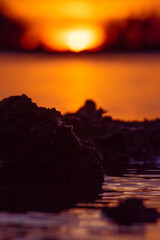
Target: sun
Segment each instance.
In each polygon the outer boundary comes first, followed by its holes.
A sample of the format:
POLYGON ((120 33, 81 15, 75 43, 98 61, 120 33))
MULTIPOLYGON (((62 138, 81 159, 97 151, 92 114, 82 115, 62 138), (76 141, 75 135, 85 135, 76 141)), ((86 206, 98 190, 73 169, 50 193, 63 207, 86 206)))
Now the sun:
POLYGON ((93 44, 95 36, 94 35, 92 31, 84 30, 73 30, 75 31, 71 31, 68 35, 68 37, 67 41, 68 47, 71 51, 78 52, 82 51, 83 50, 91 48, 93 44))
POLYGON ((49 28, 43 31, 42 30, 40 34, 41 38, 41 41, 46 49, 49 51, 53 51, 66 52, 64 51, 80 52, 84 50, 87 50, 95 52, 103 45, 105 39, 104 34, 104 32, 101 27, 93 25, 87 25, 89 26, 81 27, 77 27, 73 26, 65 28, 57 28, 59 29, 53 28, 49 28))

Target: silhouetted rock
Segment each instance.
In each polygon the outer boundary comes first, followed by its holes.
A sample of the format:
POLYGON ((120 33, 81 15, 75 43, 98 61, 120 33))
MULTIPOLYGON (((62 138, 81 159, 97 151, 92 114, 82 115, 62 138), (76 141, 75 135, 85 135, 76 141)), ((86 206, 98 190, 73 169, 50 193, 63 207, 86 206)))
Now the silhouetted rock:
POLYGON ((103 208, 103 212, 113 219, 116 223, 124 225, 129 225, 133 223, 139 223, 156 222, 160 216, 156 209, 152 208, 146 208, 143 204, 142 200, 134 198, 129 198, 122 202, 116 207, 111 208, 105 207, 103 208))
POLYGON ((15 184, 11 184, 10 186, 1 186, 0 203, 0 211, 15 212, 26 212, 30 211, 47 212, 59 212, 65 209, 73 207, 78 203, 87 203, 95 201, 99 192, 98 188, 96 189, 94 184, 55 184, 49 185, 47 184, 43 186, 28 185, 24 185, 20 186, 15 184))
POLYGON ((0 102, 0 182, 5 184, 9 183, 26 184, 33 184, 40 185, 61 183, 66 184, 75 183, 96 184, 100 186, 103 180, 103 176, 102 157, 93 144, 88 141, 88 142, 81 141, 73 132, 72 126, 66 126, 62 121, 60 112, 59 112, 54 109, 48 109, 39 107, 26 96, 24 95, 6 98, 0 102))
POLYGON ((57 110, 39 107, 26 96, 22 95, 5 99, 0 102, 0 180, 3 181, 13 182, 43 184, 48 183, 94 183, 101 184, 103 180, 103 169, 102 165, 103 158, 106 175, 117 175, 124 174, 128 168, 134 167, 142 170, 155 167, 155 161, 156 157, 160 156, 160 120, 139 122, 126 122, 114 120, 108 116, 104 116, 105 111, 101 108, 97 109, 95 103, 91 100, 87 100, 84 106, 74 113, 67 114, 63 116, 57 110))
POLYGON ((115 120, 108 116, 102 116, 106 112, 102 109, 97 109, 95 104, 92 100, 87 100, 84 106, 80 108, 77 112, 63 115, 63 120, 65 123, 73 126, 73 130, 77 136, 84 140, 91 141, 95 144, 99 151, 101 151, 104 158, 104 165, 106 174, 111 175, 117 175, 125 173, 128 168, 134 167, 142 171, 144 169, 149 168, 153 168, 156 166, 155 159, 156 156, 160 156, 160 120, 139 122, 127 122, 115 120))
POLYGON ((80 138, 84 140, 88 140, 96 137, 101 136, 104 134, 103 130, 107 125, 105 124, 111 121, 111 118, 109 117, 103 118, 103 114, 106 112, 102 109, 96 109, 96 105, 94 101, 90 100, 86 100, 85 104, 76 112, 74 113, 69 113, 64 115, 63 117, 63 121, 68 125, 73 125, 74 131, 80 138), (105 122, 104 120, 105 118, 105 122))

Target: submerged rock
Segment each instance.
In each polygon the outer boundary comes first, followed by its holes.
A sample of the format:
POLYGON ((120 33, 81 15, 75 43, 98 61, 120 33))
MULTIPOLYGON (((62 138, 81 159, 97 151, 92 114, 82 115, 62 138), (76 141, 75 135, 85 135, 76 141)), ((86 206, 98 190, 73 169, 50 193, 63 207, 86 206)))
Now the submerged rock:
POLYGON ((116 207, 112 208, 105 207, 103 210, 103 212, 113 219, 116 223, 124 225, 129 225, 133 223, 139 223, 156 222, 160 216, 156 209, 152 208, 146 208, 143 204, 142 200, 134 198, 129 198, 122 202, 116 207))
POLYGON ((9 183, 24 184, 36 184, 40 185, 61 183, 65 184, 76 183, 90 183, 99 185, 102 183, 104 174, 102 164, 102 157, 100 152, 95 148, 94 144, 80 140, 75 134, 72 126, 67 126, 63 123, 61 115, 56 109, 50 109, 39 107, 34 103, 25 95, 6 98, 0 102, 0 181, 5 184, 9 183))

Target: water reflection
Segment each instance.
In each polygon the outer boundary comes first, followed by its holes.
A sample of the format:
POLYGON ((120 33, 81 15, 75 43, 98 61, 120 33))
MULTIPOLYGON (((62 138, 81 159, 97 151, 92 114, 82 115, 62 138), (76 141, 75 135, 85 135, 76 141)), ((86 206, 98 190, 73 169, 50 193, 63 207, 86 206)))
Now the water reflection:
POLYGON ((101 201, 104 203, 109 203, 109 206, 117 206, 118 203, 120 199, 124 199, 132 197, 137 197, 137 198, 145 200, 145 205, 148 207, 153 207, 158 208, 159 212, 160 210, 159 202, 160 196, 160 175, 153 175, 149 176, 148 174, 145 175, 129 174, 129 176, 119 177, 111 177, 105 181, 109 184, 104 184, 103 188, 104 192, 101 201), (115 192, 111 192, 111 190, 113 191, 115 192))
POLYGON ((74 111, 82 105, 85 99, 94 99, 99 105, 108 110, 110 114, 116 118, 126 119, 134 120, 132 119, 154 118, 160 116, 160 89, 159 85, 160 79, 160 55, 156 54, 128 55, 104 55, 68 57, 66 56, 30 55, 0 54, 0 62, 1 82, 0 97, 1 99, 10 95, 26 93, 39 105, 44 106, 51 107, 55 106, 59 110, 63 112, 74 111))
MULTIPOLYGON (((156 207, 160 213, 160 196, 159 192, 160 180, 160 173, 157 171, 154 177, 154 171, 150 177, 148 173, 141 175, 129 173, 129 176, 117 177, 107 177, 103 185, 103 189, 104 191, 100 199, 95 202, 83 204, 79 202, 76 206, 58 213, 54 213, 38 212, 32 211, 24 213, 16 213, 0 212, 0 238, 5 240, 6 239, 17 240, 21 239, 26 240, 30 239, 39 240, 54 240, 83 240, 99 239, 104 240, 109 239, 114 240, 118 239, 129 240, 135 239, 142 240, 158 240, 160 233, 160 220, 155 224, 135 224, 127 227, 118 225, 111 222, 109 218, 104 215, 100 209, 104 206, 116 206, 120 199, 125 199, 132 196, 144 199, 145 206, 150 207, 156 207)), ((67 192, 63 194, 67 194, 67 192)))

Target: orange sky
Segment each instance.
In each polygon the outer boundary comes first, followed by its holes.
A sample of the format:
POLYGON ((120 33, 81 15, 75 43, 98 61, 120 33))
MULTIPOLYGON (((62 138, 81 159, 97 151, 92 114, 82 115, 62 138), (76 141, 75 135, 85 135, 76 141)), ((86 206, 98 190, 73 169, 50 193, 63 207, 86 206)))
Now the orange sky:
POLYGON ((114 17, 120 17, 125 16, 131 13, 139 13, 143 11, 148 11, 153 9, 160 10, 160 1, 158 0, 110 0, 57 0, 27 0, 1 0, 17 15, 30 19, 48 18, 59 19, 73 19, 100 21, 106 20, 107 18, 114 17))
POLYGON ((37 41, 44 43, 48 49, 65 50, 71 50, 80 51, 84 49, 90 49, 101 46, 104 40, 103 25, 108 19, 115 18, 121 18, 126 17, 131 14, 138 15, 150 12, 155 10, 160 12, 160 0, 97 0, 44 0, 1 0, 9 10, 10 14, 25 19, 30 25, 27 32, 22 41, 24 46, 31 47, 31 48, 37 45, 37 41), (78 46, 78 38, 81 37, 85 43, 78 46), (33 41, 30 41, 31 37, 33 41))

